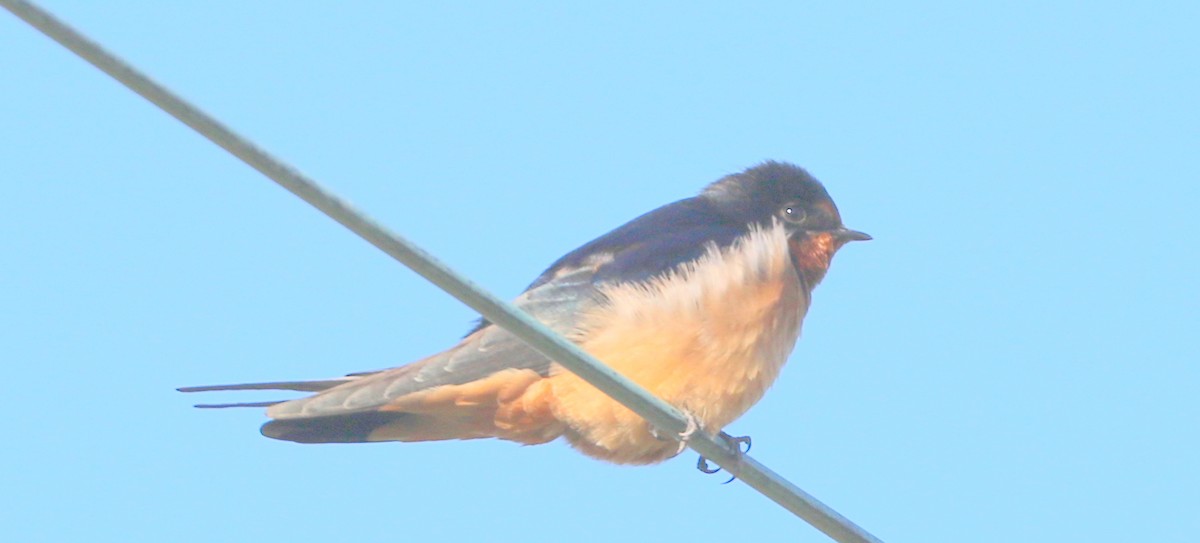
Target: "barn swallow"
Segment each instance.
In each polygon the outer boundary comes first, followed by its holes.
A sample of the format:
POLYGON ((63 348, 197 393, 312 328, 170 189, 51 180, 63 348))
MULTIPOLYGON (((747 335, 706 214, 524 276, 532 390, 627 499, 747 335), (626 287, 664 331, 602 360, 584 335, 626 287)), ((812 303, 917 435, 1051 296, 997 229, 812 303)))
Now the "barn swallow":
MULTIPOLYGON (((824 278, 834 254, 846 243, 872 237, 844 227, 838 210, 822 184, 796 165, 769 161, 711 183, 698 195, 657 208, 561 257, 516 298, 515 305, 684 413, 704 431, 715 435, 759 401, 793 350, 815 286, 824 278)), ((675 456, 684 449, 675 440, 661 439, 648 422, 497 326, 483 320, 451 349, 403 366, 324 380, 259 383, 180 388, 185 392, 224 390, 290 390, 316 393, 289 401, 207 405, 197 407, 266 407, 270 420, 260 430, 266 437, 302 443, 343 443, 495 438, 537 445, 563 437, 583 454, 618 464, 651 464, 675 456)))

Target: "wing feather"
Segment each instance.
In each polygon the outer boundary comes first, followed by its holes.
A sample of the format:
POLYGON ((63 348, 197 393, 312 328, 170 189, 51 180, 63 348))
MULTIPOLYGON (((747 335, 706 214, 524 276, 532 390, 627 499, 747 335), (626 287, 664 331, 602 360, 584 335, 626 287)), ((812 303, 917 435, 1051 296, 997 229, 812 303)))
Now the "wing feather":
MULTIPOLYGON (((466 337, 454 348, 417 362, 351 380, 308 397, 281 403, 270 407, 267 414, 274 419, 290 419, 333 416, 374 410, 406 395, 441 386, 469 383, 507 369, 526 369, 545 376, 549 371, 551 361, 502 328, 489 325, 466 337)), ((591 280, 596 270, 590 268, 564 270, 555 279, 528 290, 515 301, 516 305, 558 333, 567 334, 573 332, 579 315, 599 303, 599 292, 591 280)))
POLYGON ((263 390, 285 390, 305 392, 317 392, 338 386, 355 379, 349 376, 345 378, 307 381, 293 381, 250 383, 181 387, 176 390, 180 392, 188 393, 218 391, 263 390))

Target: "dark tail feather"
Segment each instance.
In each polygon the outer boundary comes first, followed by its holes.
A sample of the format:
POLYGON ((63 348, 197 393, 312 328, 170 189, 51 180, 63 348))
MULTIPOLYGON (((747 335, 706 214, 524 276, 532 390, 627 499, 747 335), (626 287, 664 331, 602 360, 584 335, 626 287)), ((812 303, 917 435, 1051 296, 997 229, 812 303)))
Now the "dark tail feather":
POLYGON ((263 425, 260 433, 269 438, 308 444, 323 443, 358 443, 370 441, 370 434, 379 428, 399 421, 411 415, 405 413, 387 412, 360 412, 351 414, 309 418, 273 420, 263 425))
POLYGON ((253 383, 183 387, 177 388, 178 391, 187 393, 217 391, 250 390, 285 390, 305 392, 319 392, 356 379, 354 378, 339 378, 324 380, 253 383))
POLYGON ((204 409, 242 408, 257 408, 268 407, 284 402, 282 401, 264 401, 260 402, 246 402, 234 403, 212 404, 197 404, 193 407, 204 409))

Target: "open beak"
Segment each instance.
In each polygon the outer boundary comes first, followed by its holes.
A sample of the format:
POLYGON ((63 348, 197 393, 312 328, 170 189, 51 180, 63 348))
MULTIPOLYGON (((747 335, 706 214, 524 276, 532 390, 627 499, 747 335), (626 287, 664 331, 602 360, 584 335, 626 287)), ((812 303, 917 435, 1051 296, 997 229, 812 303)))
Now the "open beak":
POLYGON ((843 243, 854 241, 868 241, 874 239, 869 235, 859 231, 851 230, 843 227, 831 232, 837 240, 843 243))

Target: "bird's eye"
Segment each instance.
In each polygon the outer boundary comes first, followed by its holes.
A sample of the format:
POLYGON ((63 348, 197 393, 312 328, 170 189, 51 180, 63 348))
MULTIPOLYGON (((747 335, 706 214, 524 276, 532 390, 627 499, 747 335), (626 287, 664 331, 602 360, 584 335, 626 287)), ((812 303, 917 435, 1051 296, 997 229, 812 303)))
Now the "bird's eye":
POLYGON ((794 224, 799 224, 804 222, 807 217, 807 214, 804 208, 797 202, 793 202, 785 205, 781 210, 780 213, 781 218, 786 222, 794 224))

